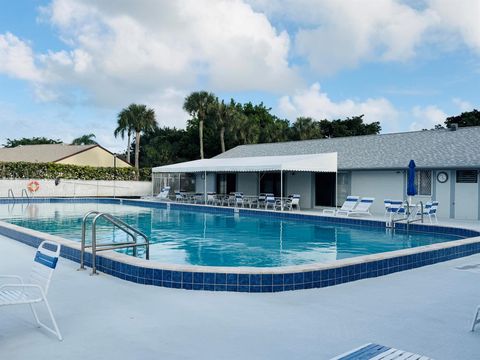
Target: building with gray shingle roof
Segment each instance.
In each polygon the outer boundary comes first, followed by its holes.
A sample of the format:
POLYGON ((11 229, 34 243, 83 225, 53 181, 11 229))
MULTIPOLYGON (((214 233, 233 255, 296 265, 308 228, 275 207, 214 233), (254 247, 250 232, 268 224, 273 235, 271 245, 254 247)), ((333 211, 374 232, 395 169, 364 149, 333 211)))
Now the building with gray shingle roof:
POLYGON ((53 163, 99 167, 109 167, 113 166, 124 167, 130 167, 131 165, 121 159, 115 157, 114 154, 97 144, 85 145, 50 144, 40 144, 36 145, 23 145, 11 148, 0 148, 0 162, 18 162, 41 163, 53 163))
POLYGON ((480 168, 480 127, 459 128, 455 131, 447 130, 433 130, 387 134, 325 139, 284 142, 279 143, 246 145, 238 146, 216 157, 221 158, 231 158, 242 157, 305 154, 338 152, 338 170, 378 169, 405 169, 410 159, 414 159, 418 168, 430 169, 471 168, 480 168))
POLYGON ((277 171, 263 171, 244 173, 231 170, 223 173, 196 174, 196 192, 209 191, 224 194, 234 191, 250 195, 257 195, 261 193, 272 193, 276 196, 291 194, 301 194, 300 204, 302 208, 316 208, 341 206, 348 195, 376 198, 372 207, 372 213, 381 214, 385 212, 384 199, 406 200, 407 170, 410 160, 414 160, 417 166, 415 185, 418 193, 413 199, 416 204, 430 202, 435 200, 439 202, 438 217, 476 220, 480 220, 480 187, 478 172, 480 168, 480 127, 468 127, 468 128, 433 130, 363 136, 247 145, 238 146, 214 158, 232 160, 232 170, 237 163, 241 163, 240 158, 273 156, 337 153, 337 172, 277 171))

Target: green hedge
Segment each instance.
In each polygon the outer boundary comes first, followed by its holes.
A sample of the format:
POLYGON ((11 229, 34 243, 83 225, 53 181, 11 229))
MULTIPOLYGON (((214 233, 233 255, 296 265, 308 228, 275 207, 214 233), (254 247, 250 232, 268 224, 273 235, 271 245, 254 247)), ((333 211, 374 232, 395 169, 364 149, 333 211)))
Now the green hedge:
MULTIPOLYGON (((137 176, 137 171, 133 168, 125 168, 101 167, 81 166, 50 163, 5 162, 0 162, 0 178, 7 179, 54 179, 58 177, 65 179, 96 180, 127 180, 136 180, 137 176)), ((139 172, 141 182, 151 180, 151 168, 142 168, 139 172)))

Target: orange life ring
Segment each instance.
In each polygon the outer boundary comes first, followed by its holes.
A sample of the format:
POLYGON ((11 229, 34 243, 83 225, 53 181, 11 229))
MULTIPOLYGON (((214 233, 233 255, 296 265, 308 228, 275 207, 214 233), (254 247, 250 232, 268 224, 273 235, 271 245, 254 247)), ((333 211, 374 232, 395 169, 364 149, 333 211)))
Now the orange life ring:
POLYGON ((27 188, 31 193, 37 192, 39 190, 40 186, 39 182, 35 180, 33 180, 29 182, 27 188))

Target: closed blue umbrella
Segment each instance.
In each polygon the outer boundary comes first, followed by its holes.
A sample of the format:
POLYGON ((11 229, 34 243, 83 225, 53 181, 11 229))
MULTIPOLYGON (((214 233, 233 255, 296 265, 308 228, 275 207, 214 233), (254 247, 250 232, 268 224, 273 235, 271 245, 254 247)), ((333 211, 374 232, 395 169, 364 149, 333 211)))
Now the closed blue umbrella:
MULTIPOLYGON (((407 191, 407 195, 411 197, 412 196, 414 196, 417 194, 417 190, 415 186, 415 170, 416 166, 414 160, 410 160, 408 167, 407 191)), ((411 203, 411 198, 409 202, 411 203)))

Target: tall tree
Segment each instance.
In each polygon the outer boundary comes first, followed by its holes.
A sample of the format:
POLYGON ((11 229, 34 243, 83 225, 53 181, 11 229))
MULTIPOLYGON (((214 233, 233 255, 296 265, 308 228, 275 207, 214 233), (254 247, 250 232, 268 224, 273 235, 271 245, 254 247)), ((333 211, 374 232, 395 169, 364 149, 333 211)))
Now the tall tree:
MULTIPOLYGON (((132 131, 135 133, 135 166, 138 171, 139 169, 139 158, 141 135, 148 132, 154 131, 157 127, 154 110, 146 107, 146 105, 132 104, 127 108, 122 110, 121 114, 125 111, 123 115, 128 121, 132 131)), ((128 127, 126 130, 128 131, 128 127)))
POLYGON ((223 154, 226 150, 225 133, 232 125, 235 120, 239 115, 235 101, 232 98, 229 104, 225 104, 224 100, 218 101, 218 97, 212 105, 212 110, 215 114, 216 124, 215 124, 218 129, 220 144, 221 151, 223 154))
POLYGON ((296 140, 303 140, 323 138, 324 137, 321 130, 319 122, 315 121, 309 117, 298 117, 292 127, 292 137, 296 140))
POLYGON ((56 140, 43 137, 32 137, 34 138, 29 138, 13 139, 7 138, 6 144, 2 144, 7 148, 11 148, 22 145, 29 145, 50 144, 61 144, 62 142, 61 140, 57 139, 56 140))
POLYGON ((479 111, 475 109, 472 111, 468 112, 464 112, 460 115, 446 118, 445 123, 446 126, 449 127, 453 124, 457 124, 460 127, 476 126, 480 126, 480 111, 479 111))
POLYGON ((96 136, 92 133, 90 134, 86 134, 74 139, 71 144, 72 145, 89 145, 96 144, 96 142, 94 139, 96 136))
POLYGON ((193 92, 186 98, 184 102, 183 109, 189 113, 198 123, 199 138, 200 146, 200 158, 203 159, 204 157, 204 124, 208 111, 215 102, 215 94, 204 91, 200 91, 198 92, 193 92))
POLYGON ((117 127, 114 131, 114 136, 117 138, 119 135, 123 140, 125 137, 125 133, 127 136, 127 162, 131 164, 131 137, 133 130, 133 123, 134 119, 132 117, 133 113, 128 108, 124 108, 117 116, 117 127))

